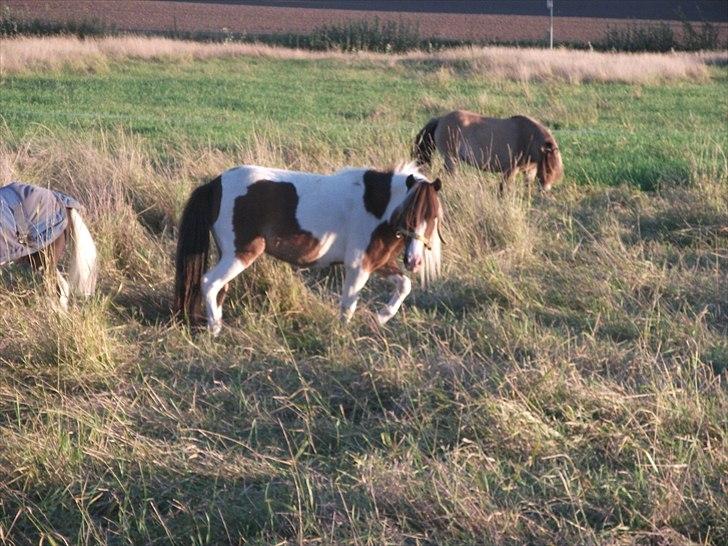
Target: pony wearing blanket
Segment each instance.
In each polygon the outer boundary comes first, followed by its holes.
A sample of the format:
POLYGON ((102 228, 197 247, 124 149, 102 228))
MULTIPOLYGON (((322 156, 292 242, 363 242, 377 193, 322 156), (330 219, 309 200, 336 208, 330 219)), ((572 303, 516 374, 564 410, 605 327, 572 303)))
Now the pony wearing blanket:
POLYGON ((504 119, 486 117, 463 110, 456 110, 440 117, 431 119, 415 137, 412 155, 418 166, 431 164, 434 151, 438 150, 443 157, 445 169, 449 172, 454 172, 457 162, 462 161, 486 171, 502 173, 500 188, 502 192, 504 181, 511 185, 517 174, 524 173, 527 183, 531 183, 537 178, 542 190, 548 191, 563 176, 563 166, 560 152, 554 137, 545 126, 530 117, 519 115, 504 119))
POLYGON ((255 166, 243 166, 231 169, 193 191, 182 213, 178 236, 174 309, 189 319, 198 317, 203 300, 209 330, 216 336, 221 330, 222 303, 228 282, 248 268, 263 252, 296 266, 321 267, 343 262, 345 275, 340 307, 342 319, 348 322, 355 310, 359 294, 372 273, 383 275, 395 285, 389 303, 376 315, 382 325, 393 317, 411 290, 411 281, 398 266, 397 257, 404 250, 404 267, 410 272, 419 272, 422 284, 426 285, 438 276, 440 268, 440 229, 442 210, 438 196, 441 180, 429 181, 412 164, 393 171, 348 168, 331 175, 291 171, 255 166), (213 268, 207 269, 210 231, 218 247, 219 261, 213 268))
POLYGON ((61 308, 67 309, 71 288, 78 295, 89 296, 94 292, 97 272, 97 254, 94 242, 80 214, 81 204, 75 199, 62 193, 36 186, 13 182, 0 188, 0 266, 16 261, 29 263, 33 269, 54 268, 61 308), (67 242, 71 242, 72 252, 70 263, 70 285, 56 266, 62 255, 67 242))

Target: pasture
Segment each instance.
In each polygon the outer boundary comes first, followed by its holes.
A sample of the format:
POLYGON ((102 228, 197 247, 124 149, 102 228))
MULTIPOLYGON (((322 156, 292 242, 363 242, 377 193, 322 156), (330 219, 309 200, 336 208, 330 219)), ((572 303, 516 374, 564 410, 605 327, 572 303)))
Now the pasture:
POLYGON ((25 44, 36 61, 4 64, 0 79, 0 170, 3 182, 12 177, 66 191, 88 205, 85 216, 100 250, 99 296, 64 313, 51 312, 38 280, 17 268, 0 269, 0 540, 18 544, 250 543, 398 544, 721 543, 728 541, 728 282, 727 68, 703 64, 701 56, 624 56, 618 64, 607 54, 573 53, 573 73, 566 52, 533 52, 532 64, 503 49, 487 64, 477 64, 478 52, 409 56, 310 54, 251 48, 232 53, 216 46, 165 44, 166 55, 143 54, 143 42, 97 52, 93 42, 19 40, 2 48, 25 44), (533 115, 552 129, 564 156, 565 178, 546 198, 520 186, 502 200, 496 199, 497 177, 466 168, 443 179, 444 224, 443 277, 427 293, 417 287, 388 325, 377 327, 374 312, 390 293, 383 281, 370 282, 350 325, 337 320, 341 271, 300 271, 263 257, 230 288, 221 336, 194 333, 170 318, 176 224, 192 187, 242 162, 330 173, 346 165, 383 167, 408 158, 412 138, 430 117, 460 107, 501 117, 517 113, 533 115))

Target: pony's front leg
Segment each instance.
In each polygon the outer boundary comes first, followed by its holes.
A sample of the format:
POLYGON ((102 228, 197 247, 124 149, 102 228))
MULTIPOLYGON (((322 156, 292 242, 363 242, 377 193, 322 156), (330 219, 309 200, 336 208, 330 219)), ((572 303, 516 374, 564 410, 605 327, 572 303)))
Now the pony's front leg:
POLYGON ((396 270, 387 274, 387 279, 391 281, 395 285, 395 289, 387 305, 377 313, 377 320, 380 325, 386 324, 398 311, 405 298, 408 296, 412 288, 412 284, 410 279, 400 271, 396 270))
POLYGON ((370 273, 361 266, 357 266, 351 267, 347 266, 345 274, 344 285, 341 298, 340 311, 340 317, 343 322, 347 322, 351 319, 356 308, 359 295, 364 286, 369 279, 370 273))

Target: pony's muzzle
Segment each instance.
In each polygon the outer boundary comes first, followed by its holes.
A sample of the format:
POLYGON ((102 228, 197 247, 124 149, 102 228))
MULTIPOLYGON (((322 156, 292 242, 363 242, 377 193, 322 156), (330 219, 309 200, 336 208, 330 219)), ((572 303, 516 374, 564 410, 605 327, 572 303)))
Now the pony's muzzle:
POLYGON ((406 269, 411 272, 417 272, 422 264, 422 257, 418 255, 411 255, 405 254, 404 260, 404 264, 406 269))

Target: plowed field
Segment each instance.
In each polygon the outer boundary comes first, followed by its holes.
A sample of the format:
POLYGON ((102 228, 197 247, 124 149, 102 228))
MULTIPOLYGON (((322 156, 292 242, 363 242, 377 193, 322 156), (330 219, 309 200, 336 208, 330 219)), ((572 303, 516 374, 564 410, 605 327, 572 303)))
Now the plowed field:
MULTIPOLYGON (((305 33, 323 25, 377 17, 382 21, 394 20, 418 24, 422 36, 474 40, 535 40, 547 38, 550 19, 546 16, 506 15, 492 15, 472 13, 446 13, 408 12, 337 9, 321 9, 161 1, 121 0, 110 2, 83 0, 3 0, 16 16, 32 19, 37 18, 57 21, 95 19, 122 30, 143 31, 227 31, 252 33, 305 33)), ((635 25, 634 21, 619 19, 604 19, 577 17, 557 17, 554 21, 554 36, 559 41, 593 41, 603 38, 607 29, 635 25)), ((721 40, 728 38, 728 24, 716 23, 720 28, 721 40)), ((673 20, 670 24, 679 36, 683 27, 678 21, 673 20)))

